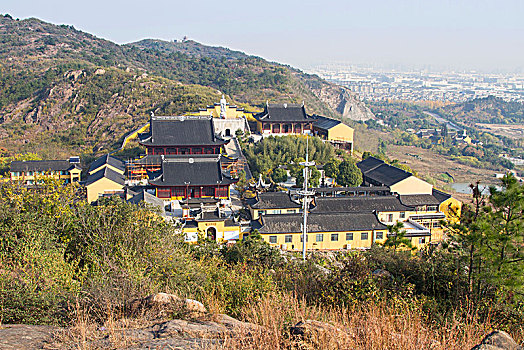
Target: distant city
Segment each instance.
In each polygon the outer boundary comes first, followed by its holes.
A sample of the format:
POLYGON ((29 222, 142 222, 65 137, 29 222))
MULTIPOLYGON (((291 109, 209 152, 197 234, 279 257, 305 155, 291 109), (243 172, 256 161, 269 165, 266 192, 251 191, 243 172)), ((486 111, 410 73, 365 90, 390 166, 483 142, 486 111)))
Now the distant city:
POLYGON ((348 87, 353 91, 359 94, 363 100, 378 101, 388 100, 423 101, 462 102, 491 95, 499 97, 507 101, 515 101, 524 102, 524 73, 487 73, 475 71, 455 71, 439 72, 421 69, 415 70, 386 68, 340 63, 331 63, 314 66, 307 69, 308 73, 316 74, 329 81, 348 87))

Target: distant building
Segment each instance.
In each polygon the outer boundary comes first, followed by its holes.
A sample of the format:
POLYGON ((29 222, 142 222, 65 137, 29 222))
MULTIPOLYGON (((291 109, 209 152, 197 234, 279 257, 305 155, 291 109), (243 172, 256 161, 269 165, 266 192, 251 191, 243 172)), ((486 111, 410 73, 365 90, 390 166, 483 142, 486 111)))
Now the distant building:
POLYGON ((285 192, 264 192, 260 193, 257 193, 255 197, 251 199, 248 199, 248 206, 253 220, 257 220, 261 215, 270 214, 280 214, 297 213, 301 212, 302 205, 296 200, 291 199, 290 194, 285 192))
POLYGON ((223 170, 221 165, 220 156, 196 155, 192 157, 184 156, 168 156, 164 157, 160 170, 148 174, 150 186, 154 187, 157 197, 167 200, 179 200, 193 198, 204 198, 229 199, 230 195, 230 186, 239 180, 233 179, 227 172, 223 170))
POLYGON ((220 103, 215 103, 215 104, 199 110, 199 116, 210 116, 214 118, 213 123, 215 129, 215 133, 225 138, 235 136, 236 131, 239 130, 245 133, 248 128, 247 118, 251 117, 251 113, 245 112, 243 108, 240 108, 234 105, 230 105, 223 95, 220 103))
POLYGON ((241 238, 241 225, 225 215, 222 215, 220 209, 211 212, 203 211, 195 218, 184 222, 182 229, 185 236, 185 241, 189 243, 197 243, 199 236, 202 238, 206 238, 220 243, 226 241, 235 241, 241 238))
POLYGON ((82 170, 79 163, 80 161, 78 157, 72 157, 68 160, 42 160, 20 161, 12 161, 10 169, 10 181, 19 181, 27 185, 37 185, 37 178, 52 178, 61 180, 67 183, 76 182, 80 180, 82 170))
POLYGON ((356 164, 363 174, 363 185, 368 186, 385 186, 389 187, 392 193, 396 193, 401 195, 416 194, 431 194, 434 186, 416 177, 412 174, 406 171, 388 164, 381 160, 373 157, 370 157, 356 164))
POLYGON ((318 136, 323 139, 327 140, 337 148, 343 149, 349 151, 351 154, 353 151, 353 143, 354 129, 343 123, 339 120, 334 119, 316 115, 312 116, 316 119, 313 125, 313 131, 314 135, 318 136))
POLYGON ((178 155, 213 154, 220 154, 222 148, 228 141, 218 138, 215 132, 213 117, 193 116, 152 116, 150 120, 150 126, 148 132, 139 135, 140 144, 146 147, 146 153, 149 155, 178 155))
POLYGON ((123 174, 113 170, 109 167, 102 167, 96 172, 88 175, 87 179, 81 183, 86 187, 87 197, 87 201, 90 203, 96 202, 100 197, 109 197, 114 195, 123 196, 125 183, 125 178, 123 174))
MULTIPOLYGON (((308 216, 306 246, 307 250, 321 250, 364 249, 371 247, 374 243, 383 243, 386 239, 387 227, 378 220, 375 214, 369 213, 312 213, 308 216)), ((261 215, 252 225, 261 235, 266 242, 283 250, 298 251, 302 250, 302 240, 301 225, 303 218, 301 214, 291 214, 271 215, 261 215)))
POLYGON ((107 167, 123 175, 125 172, 125 164, 123 161, 108 154, 103 156, 102 156, 95 160, 90 166, 88 172, 89 175, 93 174, 105 167, 107 167))
POLYGON ((261 113, 253 115, 257 122, 257 130, 261 135, 265 136, 274 135, 272 136, 294 135, 312 132, 315 119, 310 116, 306 113, 304 105, 290 104, 266 104, 264 111, 261 113))

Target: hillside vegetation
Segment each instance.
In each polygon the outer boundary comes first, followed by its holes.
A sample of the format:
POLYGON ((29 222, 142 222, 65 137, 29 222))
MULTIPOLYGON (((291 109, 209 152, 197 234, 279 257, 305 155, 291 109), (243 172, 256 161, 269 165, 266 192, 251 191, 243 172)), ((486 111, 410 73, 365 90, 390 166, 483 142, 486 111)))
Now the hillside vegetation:
POLYGON ((355 96, 345 89, 289 67, 222 48, 209 47, 190 41, 173 43, 156 40, 145 40, 134 44, 119 45, 80 31, 71 26, 50 24, 37 19, 15 20, 7 16, 0 16, 0 124, 0 144, 13 151, 35 150, 49 156, 56 156, 70 152, 90 153, 113 147, 126 134, 146 121, 151 111, 158 113, 182 113, 218 101, 221 92, 228 95, 229 100, 255 110, 269 100, 273 102, 305 102, 309 113, 317 113, 340 118, 369 118, 373 115, 355 96))
POLYGON ((438 109, 438 113, 451 120, 457 121, 472 126, 476 123, 505 124, 524 123, 524 104, 520 102, 509 102, 493 96, 475 99, 471 101, 455 104, 445 106, 438 109))
MULTIPOLYGON (((78 199, 76 185, 62 185, 50 180, 37 192, 9 183, 0 184, 0 319, 5 323, 45 324, 75 326, 90 323, 98 330, 130 315, 132 301, 160 292, 167 292, 202 301, 213 314, 223 313, 264 326, 267 331, 258 338, 246 334, 245 342, 229 348, 304 349, 289 336, 289 326, 307 318, 334 324, 349 338, 333 340, 340 342, 338 347, 324 345, 313 348, 336 349, 469 349, 491 328, 506 329, 518 340, 522 341, 524 316, 522 294, 522 215, 524 187, 513 178, 506 178, 503 185, 507 192, 492 191, 484 204, 479 201, 478 210, 464 210, 461 223, 448 227, 454 243, 412 252, 402 248, 407 243, 397 240, 394 245, 375 246, 369 251, 332 253, 310 252, 306 263, 292 253, 282 253, 254 234, 234 245, 219 245, 201 238, 196 245, 187 245, 178 230, 144 206, 136 206, 112 197, 94 207, 78 199)), ((185 316, 174 312, 169 318, 185 316)), ((93 337, 105 335, 96 330, 93 337)))

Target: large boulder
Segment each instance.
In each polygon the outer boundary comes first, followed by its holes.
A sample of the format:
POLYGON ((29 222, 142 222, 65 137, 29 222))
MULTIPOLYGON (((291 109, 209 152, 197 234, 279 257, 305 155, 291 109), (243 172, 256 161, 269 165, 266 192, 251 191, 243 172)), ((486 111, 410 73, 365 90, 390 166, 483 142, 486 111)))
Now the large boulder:
POLYGON ((54 338, 53 334, 61 329, 59 328, 50 326, 17 324, 13 325, 5 324, 0 326, 0 349, 7 350, 28 350, 50 348, 58 348, 53 345, 54 338))
POLYGON ((523 348, 517 344, 513 338, 507 333, 503 331, 496 330, 485 336, 481 343, 472 348, 472 350, 523 350, 523 348))
MULTIPOLYGON (((263 328, 257 325, 240 321, 226 315, 221 314, 212 316, 208 319, 194 320, 185 320, 175 319, 158 323, 145 328, 123 330, 121 333, 127 341, 128 347, 120 347, 129 350, 156 349, 174 349, 197 350, 213 348, 219 348, 225 339, 243 339, 248 338, 256 332, 262 332, 263 328)), ((108 333, 106 337, 90 344, 92 348, 103 349, 113 348, 115 334, 108 333)))
POLYGON ((132 301, 129 306, 130 315, 147 314, 160 318, 169 315, 173 315, 193 318, 202 316, 207 314, 208 312, 204 305, 200 302, 192 299, 181 298, 173 294, 163 293, 157 293, 142 299, 137 299, 132 301))

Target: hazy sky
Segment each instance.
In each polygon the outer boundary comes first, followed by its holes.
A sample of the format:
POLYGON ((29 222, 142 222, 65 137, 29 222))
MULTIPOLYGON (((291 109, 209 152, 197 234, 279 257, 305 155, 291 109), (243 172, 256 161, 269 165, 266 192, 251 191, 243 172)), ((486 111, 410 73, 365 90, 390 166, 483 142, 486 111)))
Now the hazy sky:
POLYGON ((302 67, 312 64, 339 61, 361 63, 447 66, 491 70, 524 68, 524 0, 518 0, 321 0, 314 1, 304 0, 227 1, 129 0, 123 1, 101 0, 0 0, 0 12, 10 14, 16 18, 36 17, 57 24, 73 24, 76 28, 119 43, 126 43, 146 38, 179 39, 186 35, 190 38, 206 44, 225 46, 276 61, 302 67))

